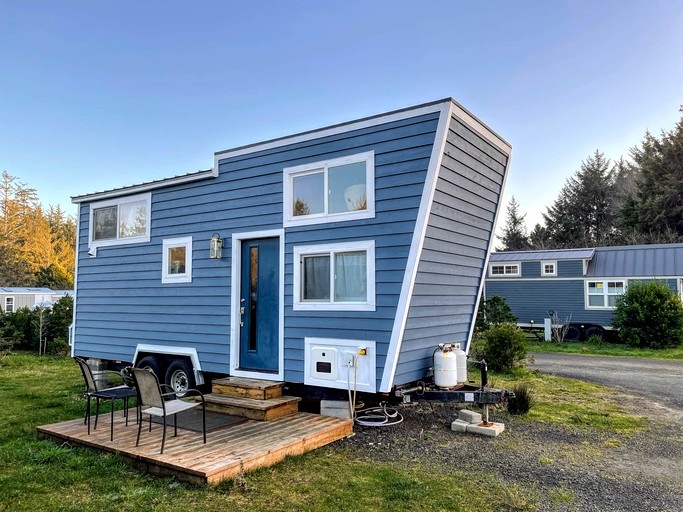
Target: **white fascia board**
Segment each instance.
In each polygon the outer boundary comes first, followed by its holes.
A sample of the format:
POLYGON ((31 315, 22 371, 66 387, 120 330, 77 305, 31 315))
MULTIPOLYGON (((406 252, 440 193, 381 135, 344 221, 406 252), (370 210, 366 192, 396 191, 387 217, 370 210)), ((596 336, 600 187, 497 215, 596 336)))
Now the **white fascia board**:
POLYGON ((453 115, 466 123, 471 128, 493 145, 497 147, 500 151, 509 156, 512 148, 510 144, 465 108, 454 100, 452 100, 453 104, 453 115))
POLYGON ((217 171, 215 168, 209 170, 168 178, 158 180, 151 182, 121 188, 117 189, 78 196, 73 196, 71 199, 72 203, 77 204, 92 201, 131 195, 179 184, 210 178, 217 176, 217 171))
POLYGON ((76 335, 77 294, 78 288, 78 283, 79 273, 78 275, 80 244, 80 232, 81 208, 79 204, 76 216, 76 243, 74 275, 73 307, 72 318, 72 323, 70 327, 70 331, 71 335, 69 341, 71 343, 70 352, 70 356, 75 357, 76 335))
POLYGON ((441 111, 454 101, 449 98, 432 103, 389 113, 331 126, 277 139, 217 152, 214 155, 214 170, 218 169, 219 162, 226 159, 256 152, 308 141, 364 128, 401 120, 441 111))
POLYGON ((409 301, 414 287, 418 265, 423 246, 440 167, 445 149, 450 122, 455 104, 454 102, 450 101, 440 105, 440 113, 432 152, 416 222, 396 313, 390 341, 384 366, 379 392, 389 392, 393 384, 409 309, 409 301))

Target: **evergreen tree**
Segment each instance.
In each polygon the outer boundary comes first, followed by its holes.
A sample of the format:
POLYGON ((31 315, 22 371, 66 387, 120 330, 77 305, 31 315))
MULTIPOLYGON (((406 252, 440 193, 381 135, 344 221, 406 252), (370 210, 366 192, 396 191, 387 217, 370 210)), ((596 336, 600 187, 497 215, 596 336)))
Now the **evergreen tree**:
POLYGON ((507 213, 506 224, 502 231, 503 235, 499 238, 503 244, 503 248, 497 248, 498 251, 505 251, 524 250, 530 247, 525 221, 526 214, 520 216, 519 209, 519 205, 514 196, 513 196, 507 207, 507 213))
POLYGON ((659 139, 647 132, 641 146, 631 149, 631 155, 639 170, 636 189, 622 207, 623 224, 626 229, 632 229, 642 234, 654 234, 657 238, 670 239, 673 233, 678 241, 683 239, 683 117, 671 131, 663 131, 659 139))
POLYGON ((604 154, 598 151, 581 163, 581 168, 567 180, 558 197, 543 215, 550 244, 555 247, 585 247, 609 244, 616 234, 616 218, 613 212, 612 197, 615 174, 604 154))
POLYGON ((532 231, 529 236, 529 240, 530 248, 535 250, 550 249, 555 248, 552 243, 549 237, 548 231, 545 227, 538 223, 537 223, 532 231))

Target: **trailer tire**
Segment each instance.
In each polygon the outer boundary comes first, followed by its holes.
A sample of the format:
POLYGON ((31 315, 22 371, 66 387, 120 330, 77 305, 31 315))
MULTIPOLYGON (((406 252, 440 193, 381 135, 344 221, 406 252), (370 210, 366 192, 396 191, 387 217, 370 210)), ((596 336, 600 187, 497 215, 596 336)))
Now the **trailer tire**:
POLYGON ((174 359, 166 370, 165 381, 173 390, 177 395, 182 397, 188 389, 196 388, 196 382, 192 365, 185 359, 174 359))
POLYGON ((566 341, 579 341, 581 335, 581 331, 578 327, 571 325, 570 325, 567 330, 565 335, 564 338, 566 341))
POLYGON ((586 341, 593 336, 596 336, 604 340, 606 333, 603 327, 596 325, 587 327, 585 331, 585 335, 586 341))
POLYGON ((154 356, 146 356, 141 359, 137 362, 136 367, 146 369, 150 371, 160 378, 162 374, 162 364, 160 359, 154 356))

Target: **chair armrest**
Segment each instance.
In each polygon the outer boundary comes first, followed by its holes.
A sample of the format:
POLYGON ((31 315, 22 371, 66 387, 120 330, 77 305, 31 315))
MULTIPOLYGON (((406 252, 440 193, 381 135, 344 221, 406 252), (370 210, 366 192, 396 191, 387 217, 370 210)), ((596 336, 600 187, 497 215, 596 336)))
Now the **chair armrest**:
POLYGON ((203 394, 199 391, 195 389, 189 389, 183 394, 183 398, 189 395, 196 395, 201 398, 201 402, 205 402, 205 399, 203 394))

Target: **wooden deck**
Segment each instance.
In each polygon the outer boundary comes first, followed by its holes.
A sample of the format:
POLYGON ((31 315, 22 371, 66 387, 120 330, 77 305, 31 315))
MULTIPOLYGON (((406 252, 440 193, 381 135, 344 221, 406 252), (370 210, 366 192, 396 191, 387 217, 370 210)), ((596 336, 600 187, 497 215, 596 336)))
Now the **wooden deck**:
MULTIPOLYGON (((251 420, 207 433, 207 444, 202 444, 202 433, 178 428, 178 437, 173 437, 173 427, 168 428, 164 454, 159 454, 163 427, 153 423, 152 432, 148 431, 147 423, 143 424, 140 446, 135 448, 137 429, 134 419, 126 428, 122 410, 115 414, 114 441, 110 441, 109 414, 101 415, 97 431, 88 436, 83 418, 39 427, 38 432, 41 436, 118 454, 141 470, 160 476, 173 476, 180 480, 201 484, 215 484, 243 472, 275 464, 289 455, 299 455, 348 436, 352 434, 353 421, 307 413, 297 413, 270 421, 257 421, 251 420)), ((135 418, 135 410, 131 409, 130 418, 135 418)))

